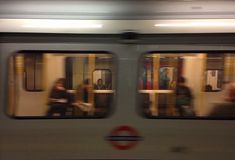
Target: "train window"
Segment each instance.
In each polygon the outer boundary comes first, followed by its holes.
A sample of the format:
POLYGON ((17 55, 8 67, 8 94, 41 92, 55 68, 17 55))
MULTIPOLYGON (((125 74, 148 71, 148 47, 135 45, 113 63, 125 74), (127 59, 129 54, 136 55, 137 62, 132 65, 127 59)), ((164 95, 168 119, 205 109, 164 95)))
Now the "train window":
POLYGON ((222 72, 224 71, 220 70, 206 70, 206 80, 205 78, 206 82, 205 90, 206 92, 221 91, 222 89, 222 82, 223 84, 222 77, 223 79, 222 74, 223 74, 222 72))
POLYGON ((205 85, 205 90, 206 92, 221 91, 222 89, 223 80, 223 76, 224 60, 223 61, 224 56, 221 54, 207 54, 206 70, 205 85))
POLYGON ((43 75, 42 71, 43 71, 42 65, 43 67, 42 60, 42 54, 37 54, 34 53, 30 54, 25 54, 24 57, 24 88, 28 91, 41 91, 43 88, 42 83, 43 75))
POLYGON ((112 88, 112 74, 110 70, 100 69, 99 70, 95 70, 93 73, 93 79, 94 89, 99 90, 111 90, 112 88))
POLYGON ((138 90, 138 96, 139 106, 143 114, 150 118, 203 118, 228 119, 235 118, 235 54, 225 53, 213 53, 149 53, 143 55, 140 62, 138 90))
POLYGON ((115 93, 115 79, 114 58, 112 54, 104 52, 105 53, 93 53, 87 52, 83 53, 65 52, 56 52, 26 51, 24 52, 20 52, 11 57, 9 61, 9 72, 8 79, 9 77, 8 91, 9 96, 8 103, 8 114, 14 117, 25 118, 36 118, 38 117, 55 118, 105 118, 110 112, 115 93), (96 88, 99 84, 103 84, 105 87, 101 90, 96 88), (101 79, 102 83, 98 80, 101 79))

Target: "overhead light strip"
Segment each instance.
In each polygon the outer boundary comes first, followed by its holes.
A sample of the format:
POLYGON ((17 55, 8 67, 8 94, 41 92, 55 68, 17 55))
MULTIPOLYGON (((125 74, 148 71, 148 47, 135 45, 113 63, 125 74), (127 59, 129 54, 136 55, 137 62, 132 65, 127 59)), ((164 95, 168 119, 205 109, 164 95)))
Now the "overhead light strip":
POLYGON ((95 29, 102 28, 103 26, 104 25, 97 23, 91 21, 93 20, 27 20, 22 26, 22 27, 27 28, 46 28, 44 29, 50 28, 54 29, 59 28, 75 28, 90 29, 94 28, 95 29))
POLYGON ((202 21, 196 20, 177 21, 173 20, 175 21, 171 21, 164 23, 157 23, 153 26, 158 27, 233 27, 235 26, 235 22, 222 21, 216 20, 218 21, 200 20, 202 21))

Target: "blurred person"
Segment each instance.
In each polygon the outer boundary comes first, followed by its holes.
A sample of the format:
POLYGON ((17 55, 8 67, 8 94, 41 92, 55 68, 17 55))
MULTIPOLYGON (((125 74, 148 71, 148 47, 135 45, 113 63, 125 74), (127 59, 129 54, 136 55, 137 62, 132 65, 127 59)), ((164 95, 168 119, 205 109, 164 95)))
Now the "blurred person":
POLYGON ((159 85, 160 89, 169 89, 170 80, 169 75, 169 69, 164 67, 165 68, 161 68, 160 71, 160 87, 159 85))
POLYGON ((193 103, 192 104, 193 96, 189 87, 185 85, 186 79, 184 77, 180 77, 178 81, 178 83, 176 87, 176 107, 180 116, 194 116, 193 103))
POLYGON ((224 94, 226 94, 224 98, 225 101, 220 103, 215 104, 214 108, 212 110, 209 114, 209 117, 221 117, 219 118, 226 117, 233 117, 234 119, 235 115, 235 83, 230 83, 230 85, 229 83, 225 89, 226 93, 224 94))
POLYGON ((67 92, 65 88, 65 80, 64 78, 60 78, 56 80, 52 88, 49 96, 48 103, 50 107, 47 114, 49 115, 47 116, 52 116, 56 114, 59 114, 61 116, 65 116, 66 110, 66 106, 68 101, 67 98, 67 92))
POLYGON ((104 84, 102 79, 98 79, 96 84, 94 85, 94 89, 98 90, 102 90, 106 89, 106 86, 104 84))
POLYGON ((93 106, 88 100, 89 96, 89 91, 90 93, 92 91, 92 87, 89 83, 89 79, 85 79, 83 82, 83 84, 79 85, 78 86, 76 90, 76 101, 73 105, 79 108, 82 113, 86 113, 92 110, 93 106))

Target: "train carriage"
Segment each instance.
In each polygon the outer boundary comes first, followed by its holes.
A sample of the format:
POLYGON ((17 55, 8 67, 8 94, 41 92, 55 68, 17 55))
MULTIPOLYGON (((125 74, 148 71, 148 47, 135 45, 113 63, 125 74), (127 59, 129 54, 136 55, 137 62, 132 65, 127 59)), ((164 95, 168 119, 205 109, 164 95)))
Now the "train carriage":
POLYGON ((234 11, 235 3, 231 1, 137 1, 130 0, 118 2, 114 1, 38 1, 32 2, 18 1, 0 2, 0 33, 0 72, 1 76, 0 143, 0 159, 6 160, 13 159, 66 159, 70 160, 81 159, 147 159, 235 159, 234 147, 235 89, 235 82, 234 11))

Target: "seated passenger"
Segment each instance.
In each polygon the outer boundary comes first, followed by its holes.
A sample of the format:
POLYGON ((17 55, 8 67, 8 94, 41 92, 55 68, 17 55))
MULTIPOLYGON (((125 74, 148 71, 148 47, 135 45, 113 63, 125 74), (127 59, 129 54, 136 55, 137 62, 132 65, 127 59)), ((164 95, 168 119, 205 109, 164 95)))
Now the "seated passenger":
POLYGON ((94 89, 98 90, 102 90, 106 89, 106 87, 103 83, 103 80, 102 79, 98 79, 97 82, 98 83, 94 85, 94 89))
POLYGON ((47 116, 52 116, 56 114, 59 114, 61 116, 65 116, 67 103, 68 102, 67 98, 67 94, 66 90, 64 86, 65 82, 65 79, 63 78, 59 78, 55 83, 51 90, 49 97, 48 103, 50 107, 47 114, 49 115, 47 116))
MULTIPOLYGON (((95 93, 94 97, 95 107, 95 115, 98 116, 102 116, 106 113, 108 106, 109 108, 111 97, 112 96, 106 93, 95 93)), ((109 90, 111 89, 111 85, 109 82, 108 85, 104 85, 102 79, 98 79, 97 82, 97 83, 94 87, 94 89, 99 90, 107 90, 105 89, 109 90)))
POLYGON ((89 79, 85 79, 87 80, 84 80, 83 84, 82 84, 77 87, 76 94, 76 101, 73 105, 79 108, 80 112, 82 112, 82 114, 86 112, 87 112, 91 111, 93 107, 91 106, 94 106, 90 103, 88 101, 89 92, 93 91, 92 90, 92 86, 90 85, 89 84, 89 79))
POLYGON ((76 96, 76 102, 72 104, 77 107, 76 111, 77 110, 75 114, 78 115, 82 116, 86 116, 90 114, 94 116, 100 117, 102 116, 106 113, 107 109, 106 109, 109 104, 108 97, 106 93, 97 93, 95 94, 94 95, 92 86, 89 84, 89 80, 87 78, 84 82, 84 84, 80 85, 77 87, 76 96), (90 94, 91 98, 94 98, 92 102, 92 103, 88 101, 90 94), (95 104, 92 104, 93 102, 95 104))
POLYGON ((219 103, 217 103, 209 114, 208 116, 211 117, 221 117, 219 118, 225 117, 223 118, 229 117, 233 117, 234 119, 235 115, 235 83, 231 83, 230 85, 229 83, 227 95, 225 97, 225 102, 219 103))

